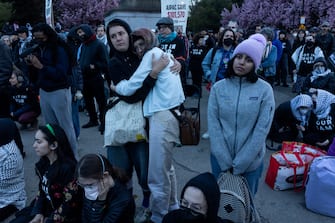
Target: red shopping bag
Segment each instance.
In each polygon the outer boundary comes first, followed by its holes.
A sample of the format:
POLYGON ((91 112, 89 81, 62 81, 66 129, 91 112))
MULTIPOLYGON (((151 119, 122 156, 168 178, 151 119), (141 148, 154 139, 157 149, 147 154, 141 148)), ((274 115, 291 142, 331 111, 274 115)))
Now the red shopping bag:
POLYGON ((281 150, 285 152, 291 152, 303 154, 308 154, 314 157, 314 158, 317 157, 326 155, 326 152, 315 146, 310 145, 305 143, 292 141, 283 141, 282 144, 282 148, 281 150))
POLYGON ((310 163, 311 163, 314 158, 320 156, 324 155, 326 153, 316 147, 308 145, 303 143, 293 142, 283 142, 282 150, 271 155, 269 167, 267 172, 265 181, 272 189, 277 190, 296 189, 294 190, 298 191, 304 187, 310 163))

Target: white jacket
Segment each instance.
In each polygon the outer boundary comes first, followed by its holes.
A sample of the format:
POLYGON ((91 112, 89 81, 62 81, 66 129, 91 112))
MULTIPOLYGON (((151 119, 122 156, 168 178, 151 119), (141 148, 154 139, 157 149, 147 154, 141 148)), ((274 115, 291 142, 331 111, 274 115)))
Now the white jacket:
MULTIPOLYGON (((153 89, 149 93, 144 102, 143 107, 143 112, 145 117, 151 116, 155 112, 167 110, 178 106, 184 102, 185 98, 181 82, 180 76, 172 73, 170 70, 170 66, 172 66, 174 62, 170 59, 169 65, 164 68, 158 75, 158 78, 153 89)), ((121 95, 129 96, 135 93, 136 90, 141 87, 144 80, 149 74, 152 69, 152 55, 154 54, 156 60, 158 58, 164 53, 160 48, 154 47, 154 48, 145 53, 139 66, 129 80, 123 80, 119 82, 116 86, 116 92, 121 95)))

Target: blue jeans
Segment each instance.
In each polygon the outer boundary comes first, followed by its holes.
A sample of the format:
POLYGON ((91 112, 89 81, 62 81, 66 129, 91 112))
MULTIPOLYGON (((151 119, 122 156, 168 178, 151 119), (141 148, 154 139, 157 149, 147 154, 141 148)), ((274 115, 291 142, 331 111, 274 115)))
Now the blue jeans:
MULTIPOLYGON (((258 184, 260 176, 261 177, 264 165, 263 162, 262 162, 260 166, 256 169, 253 171, 247 172, 242 174, 246 179, 247 180, 250 191, 253 196, 255 195, 258 189, 258 184)), ((219 176, 222 171, 216 158, 211 154, 210 157, 211 166, 213 175, 218 179, 219 176)))
POLYGON ((72 116, 73 124, 75 132, 76 139, 77 138, 78 138, 80 134, 80 130, 79 113, 79 104, 77 100, 76 101, 72 100, 72 116))
POLYGON ((124 170, 129 178, 130 180, 132 177, 134 167, 135 168, 138 180, 139 183, 144 193, 150 193, 147 181, 148 177, 148 173, 149 151, 149 144, 143 140, 142 142, 132 143, 128 143, 122 146, 107 146, 107 156, 112 165, 119 168, 124 170))

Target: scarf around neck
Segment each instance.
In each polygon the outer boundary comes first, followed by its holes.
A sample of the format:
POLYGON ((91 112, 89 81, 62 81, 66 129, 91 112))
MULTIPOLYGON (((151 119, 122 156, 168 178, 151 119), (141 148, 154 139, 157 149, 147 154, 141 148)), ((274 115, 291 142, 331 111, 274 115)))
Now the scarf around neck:
POLYGON ((320 77, 323 77, 329 74, 330 72, 331 74, 331 70, 329 69, 328 68, 325 72, 321 73, 319 73, 314 70, 312 72, 312 76, 310 78, 311 82, 312 82, 320 77))
POLYGON ((177 37, 177 33, 175 32, 171 32, 171 33, 165 36, 163 36, 160 34, 158 35, 158 39, 160 43, 167 43, 171 42, 177 37))

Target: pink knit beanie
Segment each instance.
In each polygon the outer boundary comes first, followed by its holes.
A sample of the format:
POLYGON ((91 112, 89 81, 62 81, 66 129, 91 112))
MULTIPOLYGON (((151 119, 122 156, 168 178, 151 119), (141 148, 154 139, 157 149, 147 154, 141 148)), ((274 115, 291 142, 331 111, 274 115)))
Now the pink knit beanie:
POLYGON ((249 56, 253 61, 255 65, 256 70, 259 66, 261 62, 262 58, 265 48, 266 44, 266 40, 264 36, 261 34, 253 34, 247 39, 238 44, 233 53, 233 57, 238 54, 245 54, 249 56))

